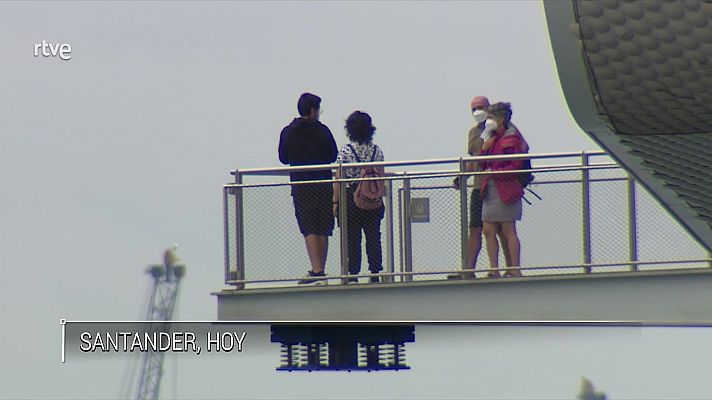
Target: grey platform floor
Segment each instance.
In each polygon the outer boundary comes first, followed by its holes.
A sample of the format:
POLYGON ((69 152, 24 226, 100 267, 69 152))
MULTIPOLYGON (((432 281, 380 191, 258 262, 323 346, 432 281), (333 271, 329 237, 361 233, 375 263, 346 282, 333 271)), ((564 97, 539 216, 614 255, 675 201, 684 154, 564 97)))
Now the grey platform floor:
POLYGON ((236 290, 228 289, 213 293, 218 300, 218 320, 275 322, 300 321, 349 322, 369 321, 380 322, 401 321, 405 322, 532 321, 566 322, 571 321, 639 323, 650 325, 712 325, 712 268, 669 271, 602 273, 587 275, 552 276, 469 280, 465 281, 430 281, 351 285, 333 285, 314 287, 292 287, 236 290))

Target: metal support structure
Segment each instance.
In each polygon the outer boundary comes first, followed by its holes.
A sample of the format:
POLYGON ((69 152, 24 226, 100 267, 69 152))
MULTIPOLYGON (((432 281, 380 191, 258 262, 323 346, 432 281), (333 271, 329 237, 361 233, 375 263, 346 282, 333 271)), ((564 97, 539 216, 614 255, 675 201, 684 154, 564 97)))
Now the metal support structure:
MULTIPOLYGON (((411 200, 410 179, 406 177, 403 181, 403 186, 404 190, 403 195, 403 207, 404 211, 403 236, 404 262, 404 272, 408 273, 413 271, 412 242, 412 229, 411 200)), ((409 274, 403 276, 403 281, 408 282, 413 281, 413 276, 409 274)))
MULTIPOLYGON (((241 186, 236 187, 235 201, 236 245, 236 258, 235 263, 236 269, 234 273, 234 280, 244 280, 245 278, 244 232, 244 199, 243 195, 244 191, 241 186)), ((242 184, 242 175, 239 170, 235 170, 235 184, 242 184)), ((244 289, 244 283, 237 283, 235 289, 244 289)))
POLYGON ((280 364, 276 371, 370 371, 411 369, 405 363, 405 343, 415 341, 415 327, 411 325, 358 324, 348 325, 315 325, 301 324, 297 325, 277 324, 272 326, 271 342, 281 344, 280 364))
MULTIPOLYGON (((582 177, 582 228, 583 250, 583 257, 582 264, 587 265, 592 263, 591 242, 591 227, 590 204, 590 174, 588 169, 590 156, 585 152, 581 152, 581 164, 583 167, 581 171, 582 177)), ((591 267, 587 266, 584 266, 584 273, 591 273, 591 267)))
MULTIPOLYGON (((341 275, 345 275, 349 274, 348 267, 348 241, 347 218, 347 193, 346 189, 348 184, 342 181, 339 185, 339 199, 338 218, 340 230, 340 267, 341 275)), ((343 165, 341 162, 338 166, 338 172, 341 179, 345 178, 343 165)), ((342 279, 342 283, 347 284, 347 278, 342 279)))
POLYGON ((635 181, 633 176, 629 174, 627 184, 628 212, 628 225, 629 247, 629 261, 631 261, 630 270, 633 271, 638 271, 638 264, 635 262, 638 261, 637 221, 636 194, 635 181))
MULTIPOLYGON (((384 185, 386 191, 384 204, 385 208, 386 238, 385 260, 386 268, 386 273, 391 274, 394 272, 394 248, 393 225, 393 188, 391 180, 387 180, 384 185)), ((394 280, 392 275, 387 275, 382 278, 384 282, 393 282, 394 280)))
MULTIPOLYGON (((181 281, 185 273, 185 266, 179 265, 173 267, 160 265, 151 266, 147 271, 153 278, 153 284, 146 321, 157 321, 148 325, 145 332, 169 332, 170 328, 167 322, 171 320, 176 306, 181 281)), ((158 399, 163 367, 165 352, 161 351, 148 351, 141 354, 141 367, 139 373, 139 380, 136 394, 136 398, 140 400, 148 399, 153 400, 158 399)))
MULTIPOLYGON (((467 175, 459 175, 458 179, 459 181, 460 207, 460 225, 461 247, 461 269, 465 270, 469 268, 468 251, 468 221, 467 192, 467 175)), ((467 172, 466 164, 461 157, 459 164, 459 168, 461 173, 467 172)))

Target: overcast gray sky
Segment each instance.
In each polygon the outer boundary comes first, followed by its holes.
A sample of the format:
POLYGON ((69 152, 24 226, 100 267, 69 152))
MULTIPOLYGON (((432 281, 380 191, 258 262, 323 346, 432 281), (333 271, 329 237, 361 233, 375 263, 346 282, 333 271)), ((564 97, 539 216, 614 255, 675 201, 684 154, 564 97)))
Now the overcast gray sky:
MULTIPOLYGON (((2 343, 0 370, 0 398, 115 398, 124 392, 120 382, 126 360, 90 361, 59 365, 59 319, 133 319, 142 318, 150 281, 141 272, 173 241, 180 243, 179 254, 188 266, 178 318, 205 320, 216 318, 216 301, 208 294, 223 287, 222 188, 233 168, 277 166, 278 131, 294 116, 298 94, 308 90, 323 96, 324 121, 343 145, 343 120, 355 108, 370 112, 378 129, 377 139, 390 160, 462 156, 470 120, 467 101, 476 94, 513 102, 516 120, 535 152, 593 150, 597 148, 574 123, 562 97, 547 36, 542 5, 537 1, 463 2, 0 2, 0 240, 2 343), (45 41, 72 45, 71 61, 33 56, 33 43, 45 41)), ((416 343, 407 346, 412 371, 377 374, 277 374, 278 349, 268 343, 267 327, 253 328, 253 347, 235 358, 180 358, 177 369, 169 364, 163 395, 187 398, 334 398, 573 398, 583 374, 614 398, 707 398, 712 393, 709 331, 689 329, 479 327, 417 328, 416 343)))

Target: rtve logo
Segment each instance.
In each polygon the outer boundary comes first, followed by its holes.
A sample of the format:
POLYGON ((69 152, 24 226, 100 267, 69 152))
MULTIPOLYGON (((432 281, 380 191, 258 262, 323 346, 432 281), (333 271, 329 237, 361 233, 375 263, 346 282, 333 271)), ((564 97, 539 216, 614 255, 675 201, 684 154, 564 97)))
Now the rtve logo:
POLYGON ((71 53, 72 50, 70 45, 66 43, 58 44, 54 45, 43 40, 41 43, 34 43, 34 57, 39 57, 41 53, 42 57, 58 57, 61 59, 66 61, 71 59, 72 56, 71 53))

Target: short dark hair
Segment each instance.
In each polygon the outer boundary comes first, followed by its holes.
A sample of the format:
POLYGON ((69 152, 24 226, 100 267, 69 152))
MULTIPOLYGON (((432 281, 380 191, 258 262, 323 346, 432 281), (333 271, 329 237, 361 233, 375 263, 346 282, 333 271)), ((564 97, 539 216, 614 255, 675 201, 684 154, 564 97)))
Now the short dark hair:
POLYGON ((512 112, 511 108, 511 104, 506 102, 499 102, 489 106, 487 109, 487 113, 492 116, 504 119, 504 123, 507 124, 511 121, 512 112))
POLYGON ((370 143, 374 134, 376 129, 372 124, 372 119, 367 113, 359 111, 355 111, 346 119, 345 129, 350 140, 362 144, 370 143))
POLYGON ((321 98, 313 94, 309 93, 303 93, 299 98, 297 107, 300 116, 304 117, 309 115, 312 109, 316 109, 320 108, 321 98))

